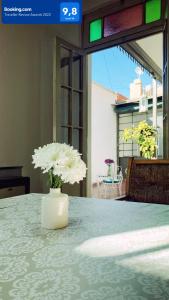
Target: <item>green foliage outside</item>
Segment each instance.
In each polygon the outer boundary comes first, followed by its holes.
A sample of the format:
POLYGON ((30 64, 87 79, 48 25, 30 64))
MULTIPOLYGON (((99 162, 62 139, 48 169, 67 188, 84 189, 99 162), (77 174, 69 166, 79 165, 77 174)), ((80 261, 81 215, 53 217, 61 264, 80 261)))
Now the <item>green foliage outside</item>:
POLYGON ((128 128, 124 129, 122 136, 123 140, 124 140, 127 142, 128 140, 132 140, 138 143, 141 156, 147 159, 151 159, 156 157, 157 148, 157 130, 153 128, 154 127, 150 125, 145 121, 141 121, 136 127, 132 128, 128 128))

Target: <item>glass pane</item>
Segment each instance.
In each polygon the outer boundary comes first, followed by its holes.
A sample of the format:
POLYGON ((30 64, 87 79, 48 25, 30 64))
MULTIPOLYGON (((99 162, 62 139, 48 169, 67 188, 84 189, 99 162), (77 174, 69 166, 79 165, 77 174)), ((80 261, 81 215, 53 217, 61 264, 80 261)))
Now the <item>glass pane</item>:
POLYGON ((126 151, 122 152, 124 151, 120 151, 119 156, 122 157, 132 157, 133 156, 132 151, 126 151))
POLYGON ((80 151, 80 131, 77 129, 73 129, 72 143, 73 147, 79 151, 80 151))
POLYGON ((138 149, 134 150, 133 151, 133 156, 139 157, 139 153, 138 149))
POLYGON ((70 51, 62 47, 61 48, 61 84, 63 85, 70 86, 70 60, 71 56, 70 55, 70 51))
POLYGON ((107 37, 120 32, 142 25, 143 21, 143 5, 139 5, 135 6, 111 15, 104 18, 104 37, 107 37))
MULTIPOLYGON (((126 112, 125 117, 132 117, 132 113, 127 113, 126 112)), ((123 118, 124 117, 123 114, 118 116, 120 117, 118 118, 123 118)))
POLYGON ((120 131, 125 129, 127 127, 128 128, 132 127, 132 124, 131 123, 125 124, 127 123, 120 123, 119 125, 119 129, 120 131))
POLYGON ((81 56, 77 55, 76 54, 73 58, 73 87, 78 90, 82 88, 81 81, 82 77, 81 79, 81 56))
POLYGON ((124 144, 119 144, 119 151, 123 151, 124 149, 124 144))
POLYGON ((140 113, 142 114, 138 113, 139 114, 135 113, 137 114, 133 114, 133 123, 138 122, 145 120, 146 120, 146 114, 140 113))
POLYGON ((61 112, 61 125, 68 125, 70 120, 69 119, 69 114, 70 98, 70 93, 68 89, 62 88, 61 89, 61 99, 60 99, 61 101, 60 106, 61 110, 60 114, 61 112))
POLYGON ((131 152, 132 150, 132 144, 125 143, 124 146, 123 150, 126 151, 130 150, 131 152))
POLYGON ((146 11, 145 18, 146 18, 145 22, 147 23, 151 23, 151 22, 159 20, 161 17, 161 0, 150 0, 146 1, 146 11))
POLYGON ((130 116, 126 117, 125 114, 123 118, 119 118, 120 125, 121 124, 127 124, 131 123, 132 119, 132 117, 130 116))
POLYGON ((73 96, 72 105, 72 120, 73 126, 82 126, 82 110, 81 95, 80 93, 74 92, 73 96))
POLYGON ((102 38, 102 19, 98 19, 96 20, 91 22, 90 25, 90 42, 92 42, 98 40, 102 38))
POLYGON ((68 144, 69 142, 69 137, 68 139, 69 135, 69 131, 68 133, 69 129, 67 128, 61 127, 61 136, 60 134, 61 138, 60 137, 61 141, 59 142, 64 143, 68 144))

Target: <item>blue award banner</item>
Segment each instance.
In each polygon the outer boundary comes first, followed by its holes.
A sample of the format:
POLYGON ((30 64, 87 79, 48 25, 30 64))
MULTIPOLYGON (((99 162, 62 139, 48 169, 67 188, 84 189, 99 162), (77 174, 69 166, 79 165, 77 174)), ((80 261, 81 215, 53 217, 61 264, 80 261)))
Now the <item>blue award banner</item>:
POLYGON ((82 21, 82 0, 2 0, 2 23, 7 24, 66 24, 80 24, 82 21))

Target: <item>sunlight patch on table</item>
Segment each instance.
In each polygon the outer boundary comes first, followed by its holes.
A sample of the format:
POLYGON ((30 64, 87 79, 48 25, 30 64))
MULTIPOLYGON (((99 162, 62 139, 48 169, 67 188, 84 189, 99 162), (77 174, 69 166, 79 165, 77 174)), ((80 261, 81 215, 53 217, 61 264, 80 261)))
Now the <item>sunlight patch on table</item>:
POLYGON ((162 247, 169 245, 169 225, 165 226, 145 229, 128 232, 98 237, 87 240, 83 243, 80 246, 76 247, 76 251, 82 254, 93 257, 110 257, 119 256, 146 250, 150 249, 162 247))
POLYGON ((169 249, 165 249, 167 250, 161 250, 156 252, 150 253, 152 252, 142 255, 140 255, 125 259, 121 260, 118 260, 117 264, 127 268, 132 269, 132 270, 143 274, 147 274, 157 276, 159 276, 165 279, 169 279, 169 249))

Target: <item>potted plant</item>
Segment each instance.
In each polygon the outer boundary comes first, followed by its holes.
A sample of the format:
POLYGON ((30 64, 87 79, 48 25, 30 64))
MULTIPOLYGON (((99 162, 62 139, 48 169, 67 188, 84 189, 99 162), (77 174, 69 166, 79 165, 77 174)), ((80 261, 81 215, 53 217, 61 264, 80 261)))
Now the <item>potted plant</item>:
POLYGON ((112 164, 114 164, 114 160, 110 159, 105 159, 105 164, 106 164, 108 168, 107 171, 107 176, 109 177, 113 177, 111 176, 115 174, 112 174, 113 170, 112 169, 112 164))
POLYGON ((157 138, 158 134, 156 129, 145 121, 142 121, 137 124, 139 125, 132 128, 128 128, 124 129, 122 136, 123 140, 124 140, 127 142, 128 140, 132 140, 136 142, 139 146, 140 154, 140 156, 145 158, 147 159, 151 159, 156 158, 157 150, 158 149, 157 142, 157 138))

